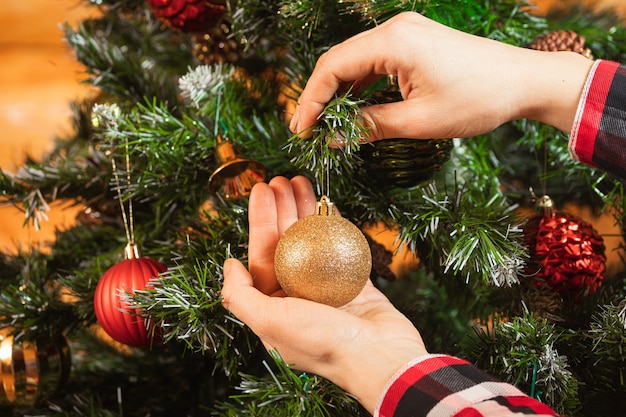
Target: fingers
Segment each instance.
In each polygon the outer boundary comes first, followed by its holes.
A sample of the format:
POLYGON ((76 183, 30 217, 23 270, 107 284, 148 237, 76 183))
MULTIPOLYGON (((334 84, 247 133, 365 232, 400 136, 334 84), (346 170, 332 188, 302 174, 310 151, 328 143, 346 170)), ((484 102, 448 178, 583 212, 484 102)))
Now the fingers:
POLYGON ((309 215, 314 214, 317 201, 315 195, 311 182, 306 177, 300 176, 292 178, 291 182, 295 199, 297 203, 298 211, 298 219, 309 215))
POLYGON ((224 263, 224 280, 221 293, 223 306, 252 329, 261 339, 272 338, 272 331, 275 326, 276 331, 280 331, 280 325, 288 329, 288 323, 277 323, 282 319, 286 320, 290 318, 278 310, 282 309, 282 298, 272 297, 261 292, 255 286, 251 275, 240 261, 230 257, 224 263))
POLYGON ((428 20, 416 13, 403 13, 392 18, 372 29, 360 33, 333 47, 320 57, 299 99, 299 104, 290 123, 290 128, 292 132, 305 137, 310 133, 310 128, 316 123, 326 104, 333 98, 335 94, 347 85, 354 84, 357 91, 362 89, 382 76, 396 75, 401 61, 408 60, 408 51, 402 47, 399 35, 407 36, 410 26, 427 24, 428 20), (394 31, 387 31, 402 24, 406 25, 394 31))
POLYGON ((237 309, 236 306, 240 304, 236 298, 242 287, 253 287, 253 282, 252 277, 239 260, 232 258, 230 258, 225 261, 223 266, 224 280, 222 291, 223 304, 226 309, 234 312, 233 309, 237 309))
POLYGON ((274 265, 274 251, 279 238, 278 217, 274 193, 268 184, 258 183, 253 187, 249 199, 249 245, 248 252, 250 273, 254 280, 254 284, 262 293, 269 294, 280 288, 275 278, 274 265))
POLYGON ((277 242, 284 232, 295 222, 300 218, 313 213, 316 201, 311 183, 304 177, 296 177, 290 181, 283 177, 275 177, 268 184, 260 183, 253 187, 249 201, 249 246, 248 251, 250 272, 254 280, 255 287, 265 294, 272 295, 283 295, 275 276, 274 263, 274 255, 277 242))
MULTIPOLYGON (((385 139, 396 138, 419 139, 451 138, 463 130, 453 123, 454 119, 458 114, 446 118, 446 122, 432 123, 434 114, 440 116, 439 112, 433 112, 440 108, 435 101, 429 101, 427 105, 423 105, 425 98, 417 98, 411 101, 403 101, 367 106, 360 108, 360 115, 366 128, 366 136, 359 138, 361 144, 385 139)), ((346 143, 344 139, 333 139, 329 145, 334 148, 344 147, 346 143)))
POLYGON ((371 141, 396 137, 421 139, 462 137, 469 136, 457 134, 471 129, 480 133, 491 126, 466 127, 476 123, 476 118, 468 116, 483 102, 477 102, 477 97, 485 94, 481 85, 470 85, 461 71, 459 76, 459 65, 474 61, 472 56, 453 54, 441 56, 440 49, 452 48, 459 43, 481 43, 476 47, 492 50, 493 44, 486 45, 483 41, 430 20, 416 13, 403 13, 372 29, 351 38, 333 47, 320 58, 299 99, 299 103, 289 128, 295 133, 305 137, 311 132, 325 106, 344 85, 352 83, 358 90, 381 76, 396 75, 405 101, 394 103, 362 107, 362 117, 369 128, 367 140, 371 141), (468 105, 475 102, 477 106, 468 105))
POLYGON ((241 262, 231 258, 224 262, 224 281, 222 289, 222 305, 250 328, 263 342, 267 349, 277 348, 285 360, 296 365, 303 370, 312 370, 312 365, 334 348, 334 343, 342 343, 335 333, 341 333, 342 329, 329 328, 327 324, 341 320, 348 326, 355 319, 339 310, 325 305, 302 299, 286 297, 286 298, 271 297, 262 293, 253 286, 252 278, 241 262))
POLYGON ((305 88, 300 96, 298 106, 290 123, 290 128, 294 133, 306 135, 306 131, 317 122, 317 118, 322 112, 325 106, 334 96, 341 89, 357 80, 362 84, 359 88, 375 79, 379 76, 386 75, 385 71, 379 64, 379 60, 372 57, 371 51, 376 49, 372 44, 368 44, 369 35, 379 28, 375 28, 360 34, 332 48, 320 57, 313 72, 310 77, 305 88))
POLYGON ((245 323, 254 330, 255 319, 262 315, 260 311, 261 307, 269 296, 264 294, 254 287, 252 277, 241 262, 231 257, 224 262, 224 280, 221 293, 222 297, 222 305, 239 319, 245 323))
MULTIPOLYGON (((361 108, 361 116, 367 126, 367 135, 364 139, 368 142, 393 138, 423 139, 450 138, 455 136, 451 128, 455 125, 451 123, 432 123, 433 117, 448 113, 445 109, 438 106, 437 99, 424 96, 409 100, 368 106, 361 108)), ((449 115, 448 120, 452 120, 460 114, 449 115)))
POLYGON ((288 227, 298 220, 298 207, 291 182, 286 177, 275 177, 269 182, 269 186, 273 192, 275 202, 276 218, 278 235, 279 239, 288 227))

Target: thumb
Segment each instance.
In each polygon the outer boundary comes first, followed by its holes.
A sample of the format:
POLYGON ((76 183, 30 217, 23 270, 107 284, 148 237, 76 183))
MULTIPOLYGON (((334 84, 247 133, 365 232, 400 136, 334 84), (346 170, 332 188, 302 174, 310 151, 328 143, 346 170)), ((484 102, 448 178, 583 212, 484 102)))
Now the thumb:
POLYGON ((254 287, 252 276, 240 261, 236 259, 231 258, 224 261, 224 280, 221 293, 222 297, 222 305, 239 319, 249 325, 249 321, 253 320, 256 307, 261 303, 266 296, 254 287))
POLYGON ((419 99, 413 99, 361 107, 361 115, 367 126, 367 141, 371 142, 384 139, 397 138, 420 139, 451 138, 455 136, 449 127, 454 125, 453 116, 443 110, 435 100, 429 102, 419 99), (446 119, 442 118, 442 114, 447 114, 446 119))
POLYGON ((242 263, 238 259, 230 258, 225 261, 223 266, 224 280, 221 293, 222 297, 222 305, 230 311, 234 306, 236 307, 240 302, 238 298, 242 288, 253 286, 253 282, 252 277, 242 263))

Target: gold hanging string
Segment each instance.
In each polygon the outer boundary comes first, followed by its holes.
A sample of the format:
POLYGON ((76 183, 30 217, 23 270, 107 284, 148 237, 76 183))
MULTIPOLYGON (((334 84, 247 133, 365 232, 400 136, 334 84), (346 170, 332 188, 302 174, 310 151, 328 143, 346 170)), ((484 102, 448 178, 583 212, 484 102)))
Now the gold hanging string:
MULTIPOLYGON (((217 93, 216 112, 214 124, 214 137, 217 138, 219 134, 220 117, 221 99, 222 94, 221 89, 217 91, 217 93)), ((223 133, 226 134, 226 132, 223 133)))
MULTIPOLYGON (((329 160, 330 158, 327 154, 324 158, 324 167, 322 170, 322 176, 321 180, 322 186, 322 195, 327 196, 330 191, 330 162, 329 160)), ((322 148, 328 144, 321 143, 322 148)), ((322 154, 324 154, 323 151, 322 149, 322 154)))
MULTIPOLYGON (((128 218, 127 216, 122 194, 117 165, 113 156, 111 160, 113 174, 115 180, 119 203, 123 220, 127 243, 130 245, 134 245, 135 241, 134 230, 133 209, 132 198, 129 193, 128 204, 128 218)), ((125 157, 126 173, 127 185, 130 189, 131 180, 130 173, 130 161, 128 139, 126 137, 125 146, 125 157)))
POLYGON ((327 195, 328 196, 330 192, 330 170, 329 163, 326 168, 326 180, 327 182, 326 187, 326 191, 325 195, 327 195))
POLYGON ((318 185, 322 196, 327 196, 330 189, 330 158, 325 151, 324 147, 329 145, 320 140, 321 151, 320 155, 322 158, 323 163, 323 167, 320 174, 319 181, 318 185))
POLYGON ((128 139, 126 136, 125 143, 125 156, 127 179, 127 186, 129 190, 129 199, 128 197, 129 205, 129 227, 130 243, 135 244, 134 225, 133 204, 132 200, 131 179, 131 173, 130 160, 128 139))

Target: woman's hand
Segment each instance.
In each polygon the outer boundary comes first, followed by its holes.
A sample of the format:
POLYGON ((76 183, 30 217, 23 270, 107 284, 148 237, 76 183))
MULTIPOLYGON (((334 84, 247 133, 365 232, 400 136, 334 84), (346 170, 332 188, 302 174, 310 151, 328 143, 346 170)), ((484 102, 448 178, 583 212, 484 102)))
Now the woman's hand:
POLYGON ((571 129, 579 100, 592 61, 574 52, 544 52, 514 46, 455 30, 433 21, 417 13, 406 12, 394 17, 377 27, 357 35, 333 47, 320 58, 298 101, 298 106, 290 123, 290 130, 306 137, 325 106, 338 91, 355 82, 359 85, 367 85, 381 76, 396 75, 403 101, 362 107, 362 116, 370 128, 367 139, 371 141, 390 138, 413 138, 418 139, 468 137, 488 132, 506 122, 522 118, 527 118, 547 123, 567 132, 571 129))
POLYGON ((369 282, 358 297, 344 306, 336 308, 299 298, 285 297, 275 277, 273 260, 275 248, 279 238, 289 226, 300 218, 313 213, 316 201, 311 184, 304 177, 297 177, 290 181, 279 176, 267 184, 256 184, 250 197, 249 215, 250 231, 249 254, 249 272, 238 260, 228 259, 224 265, 223 305, 257 334, 267 349, 276 349, 286 362, 301 370, 317 374, 332 381, 355 396, 366 409, 373 413, 378 398, 391 376, 409 361, 427 353, 419 333, 408 319, 395 309, 388 299, 369 282))

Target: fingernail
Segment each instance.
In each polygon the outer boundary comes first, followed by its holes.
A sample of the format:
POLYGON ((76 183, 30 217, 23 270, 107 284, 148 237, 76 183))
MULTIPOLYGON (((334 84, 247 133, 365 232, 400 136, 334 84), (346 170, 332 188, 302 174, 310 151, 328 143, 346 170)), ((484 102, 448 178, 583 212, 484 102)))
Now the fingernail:
POLYGON ((299 120, 299 107, 297 107, 291 119, 289 127, 292 133, 297 133, 298 124, 299 120))

